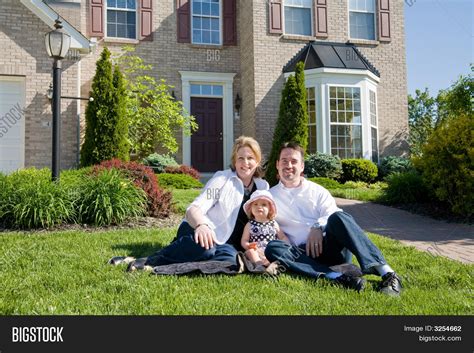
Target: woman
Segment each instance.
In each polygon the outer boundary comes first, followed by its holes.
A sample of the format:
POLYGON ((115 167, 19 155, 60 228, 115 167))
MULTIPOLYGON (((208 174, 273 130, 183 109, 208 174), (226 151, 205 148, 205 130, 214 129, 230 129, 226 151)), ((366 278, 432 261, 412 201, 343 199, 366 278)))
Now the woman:
POLYGON ((176 238, 166 247, 146 258, 137 260, 129 264, 129 270, 139 269, 145 266, 157 266, 177 263, 209 260, 233 262, 237 266, 237 253, 242 250, 240 242, 243 230, 248 220, 242 206, 248 201, 252 193, 256 190, 269 190, 269 185, 265 180, 261 179, 262 171, 260 164, 262 159, 260 147, 257 141, 250 137, 241 136, 234 143, 231 159, 231 168, 223 171, 216 172, 206 185, 201 193, 191 204, 187 209, 185 217, 178 230, 176 238))

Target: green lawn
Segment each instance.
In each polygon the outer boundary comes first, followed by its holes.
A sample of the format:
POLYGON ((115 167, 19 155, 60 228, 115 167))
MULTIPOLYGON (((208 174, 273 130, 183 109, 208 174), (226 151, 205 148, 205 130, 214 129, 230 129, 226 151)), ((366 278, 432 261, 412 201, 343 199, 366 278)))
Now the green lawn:
POLYGON ((71 231, 66 232, 0 233, 0 315, 50 315, 54 314, 101 315, 136 315, 233 314, 344 315, 465 315, 474 313, 472 277, 474 273, 474 267, 431 255, 402 245, 398 242, 375 235, 370 235, 373 240, 383 251, 388 261, 405 279, 405 290, 401 298, 393 298, 382 295, 374 290, 378 277, 368 276, 369 287, 361 294, 336 287, 323 280, 316 281, 284 274, 275 280, 264 276, 246 274, 235 276, 216 275, 212 276, 154 276, 144 272, 127 273, 124 266, 112 266, 105 263, 111 256, 122 255, 144 256, 167 244, 175 234, 176 228, 156 230, 126 230, 90 233, 71 231))

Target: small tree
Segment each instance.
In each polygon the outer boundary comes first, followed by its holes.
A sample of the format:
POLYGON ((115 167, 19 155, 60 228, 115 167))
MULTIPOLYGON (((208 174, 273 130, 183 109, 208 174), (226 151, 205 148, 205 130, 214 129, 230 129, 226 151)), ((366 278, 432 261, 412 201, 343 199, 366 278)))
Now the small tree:
POLYGON ((280 104, 279 116, 276 125, 273 138, 272 149, 268 161, 266 174, 266 178, 270 185, 275 185, 277 181, 276 161, 278 160, 278 153, 282 144, 289 141, 296 142, 306 149, 308 142, 308 116, 307 109, 306 90, 304 80, 304 64, 300 62, 296 65, 295 75, 289 76, 282 93, 282 98, 280 104))
POLYGON ((127 95, 126 100, 126 113, 129 124, 129 139, 132 151, 138 158, 144 158, 154 152, 158 147, 173 153, 178 150, 178 144, 175 137, 182 128, 185 134, 189 134, 197 128, 194 118, 185 112, 181 102, 174 99, 170 93, 173 86, 167 85, 164 80, 157 80, 145 73, 153 68, 144 63, 143 59, 133 54, 134 48, 126 45, 123 49, 123 55, 117 58, 117 62, 123 70, 127 95))
POLYGON ((425 91, 415 90, 415 96, 408 95, 409 126, 410 130, 409 137, 410 151, 413 156, 419 156, 421 153, 421 149, 433 132, 435 127, 437 124, 436 99, 430 96, 428 89, 425 89, 425 91))
POLYGON ((108 160, 113 158, 128 159, 127 126, 127 122, 125 119, 125 91, 122 76, 117 66, 113 74, 109 50, 105 47, 96 65, 96 73, 93 79, 91 96, 94 100, 88 103, 86 110, 86 126, 85 139, 81 149, 81 166, 87 166, 99 163, 104 160, 108 160))

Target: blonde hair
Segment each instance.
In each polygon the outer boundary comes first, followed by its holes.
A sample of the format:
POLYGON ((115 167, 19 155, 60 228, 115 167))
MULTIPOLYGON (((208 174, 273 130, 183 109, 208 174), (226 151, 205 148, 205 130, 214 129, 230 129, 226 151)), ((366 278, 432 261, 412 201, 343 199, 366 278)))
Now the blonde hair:
POLYGON ((262 157, 261 149, 258 142, 254 138, 246 136, 240 136, 235 140, 232 151, 230 168, 235 172, 235 165, 237 157, 237 153, 240 148, 247 147, 251 149, 255 156, 258 165, 254 173, 253 177, 263 177, 264 173, 262 168, 260 165, 262 157))

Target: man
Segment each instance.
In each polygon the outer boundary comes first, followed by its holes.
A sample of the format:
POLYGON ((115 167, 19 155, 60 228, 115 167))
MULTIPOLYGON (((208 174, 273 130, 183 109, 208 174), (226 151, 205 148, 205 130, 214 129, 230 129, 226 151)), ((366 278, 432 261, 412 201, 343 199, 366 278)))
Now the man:
POLYGON ((361 277, 353 276, 332 271, 329 266, 340 264, 347 262, 345 254, 349 251, 356 256, 364 274, 377 274, 383 277, 378 289, 383 293, 397 297, 401 291, 401 280, 387 263, 380 251, 371 241, 351 216, 337 207, 334 199, 325 188, 307 180, 302 175, 304 168, 304 150, 296 143, 286 143, 281 147, 279 158, 276 165, 279 175, 280 183, 270 189, 277 206, 277 221, 290 240, 293 245, 277 240, 270 242, 267 246, 265 254, 269 261, 279 261, 280 265, 296 273, 315 278, 324 277, 344 287, 360 291, 364 289, 366 281, 361 277))

